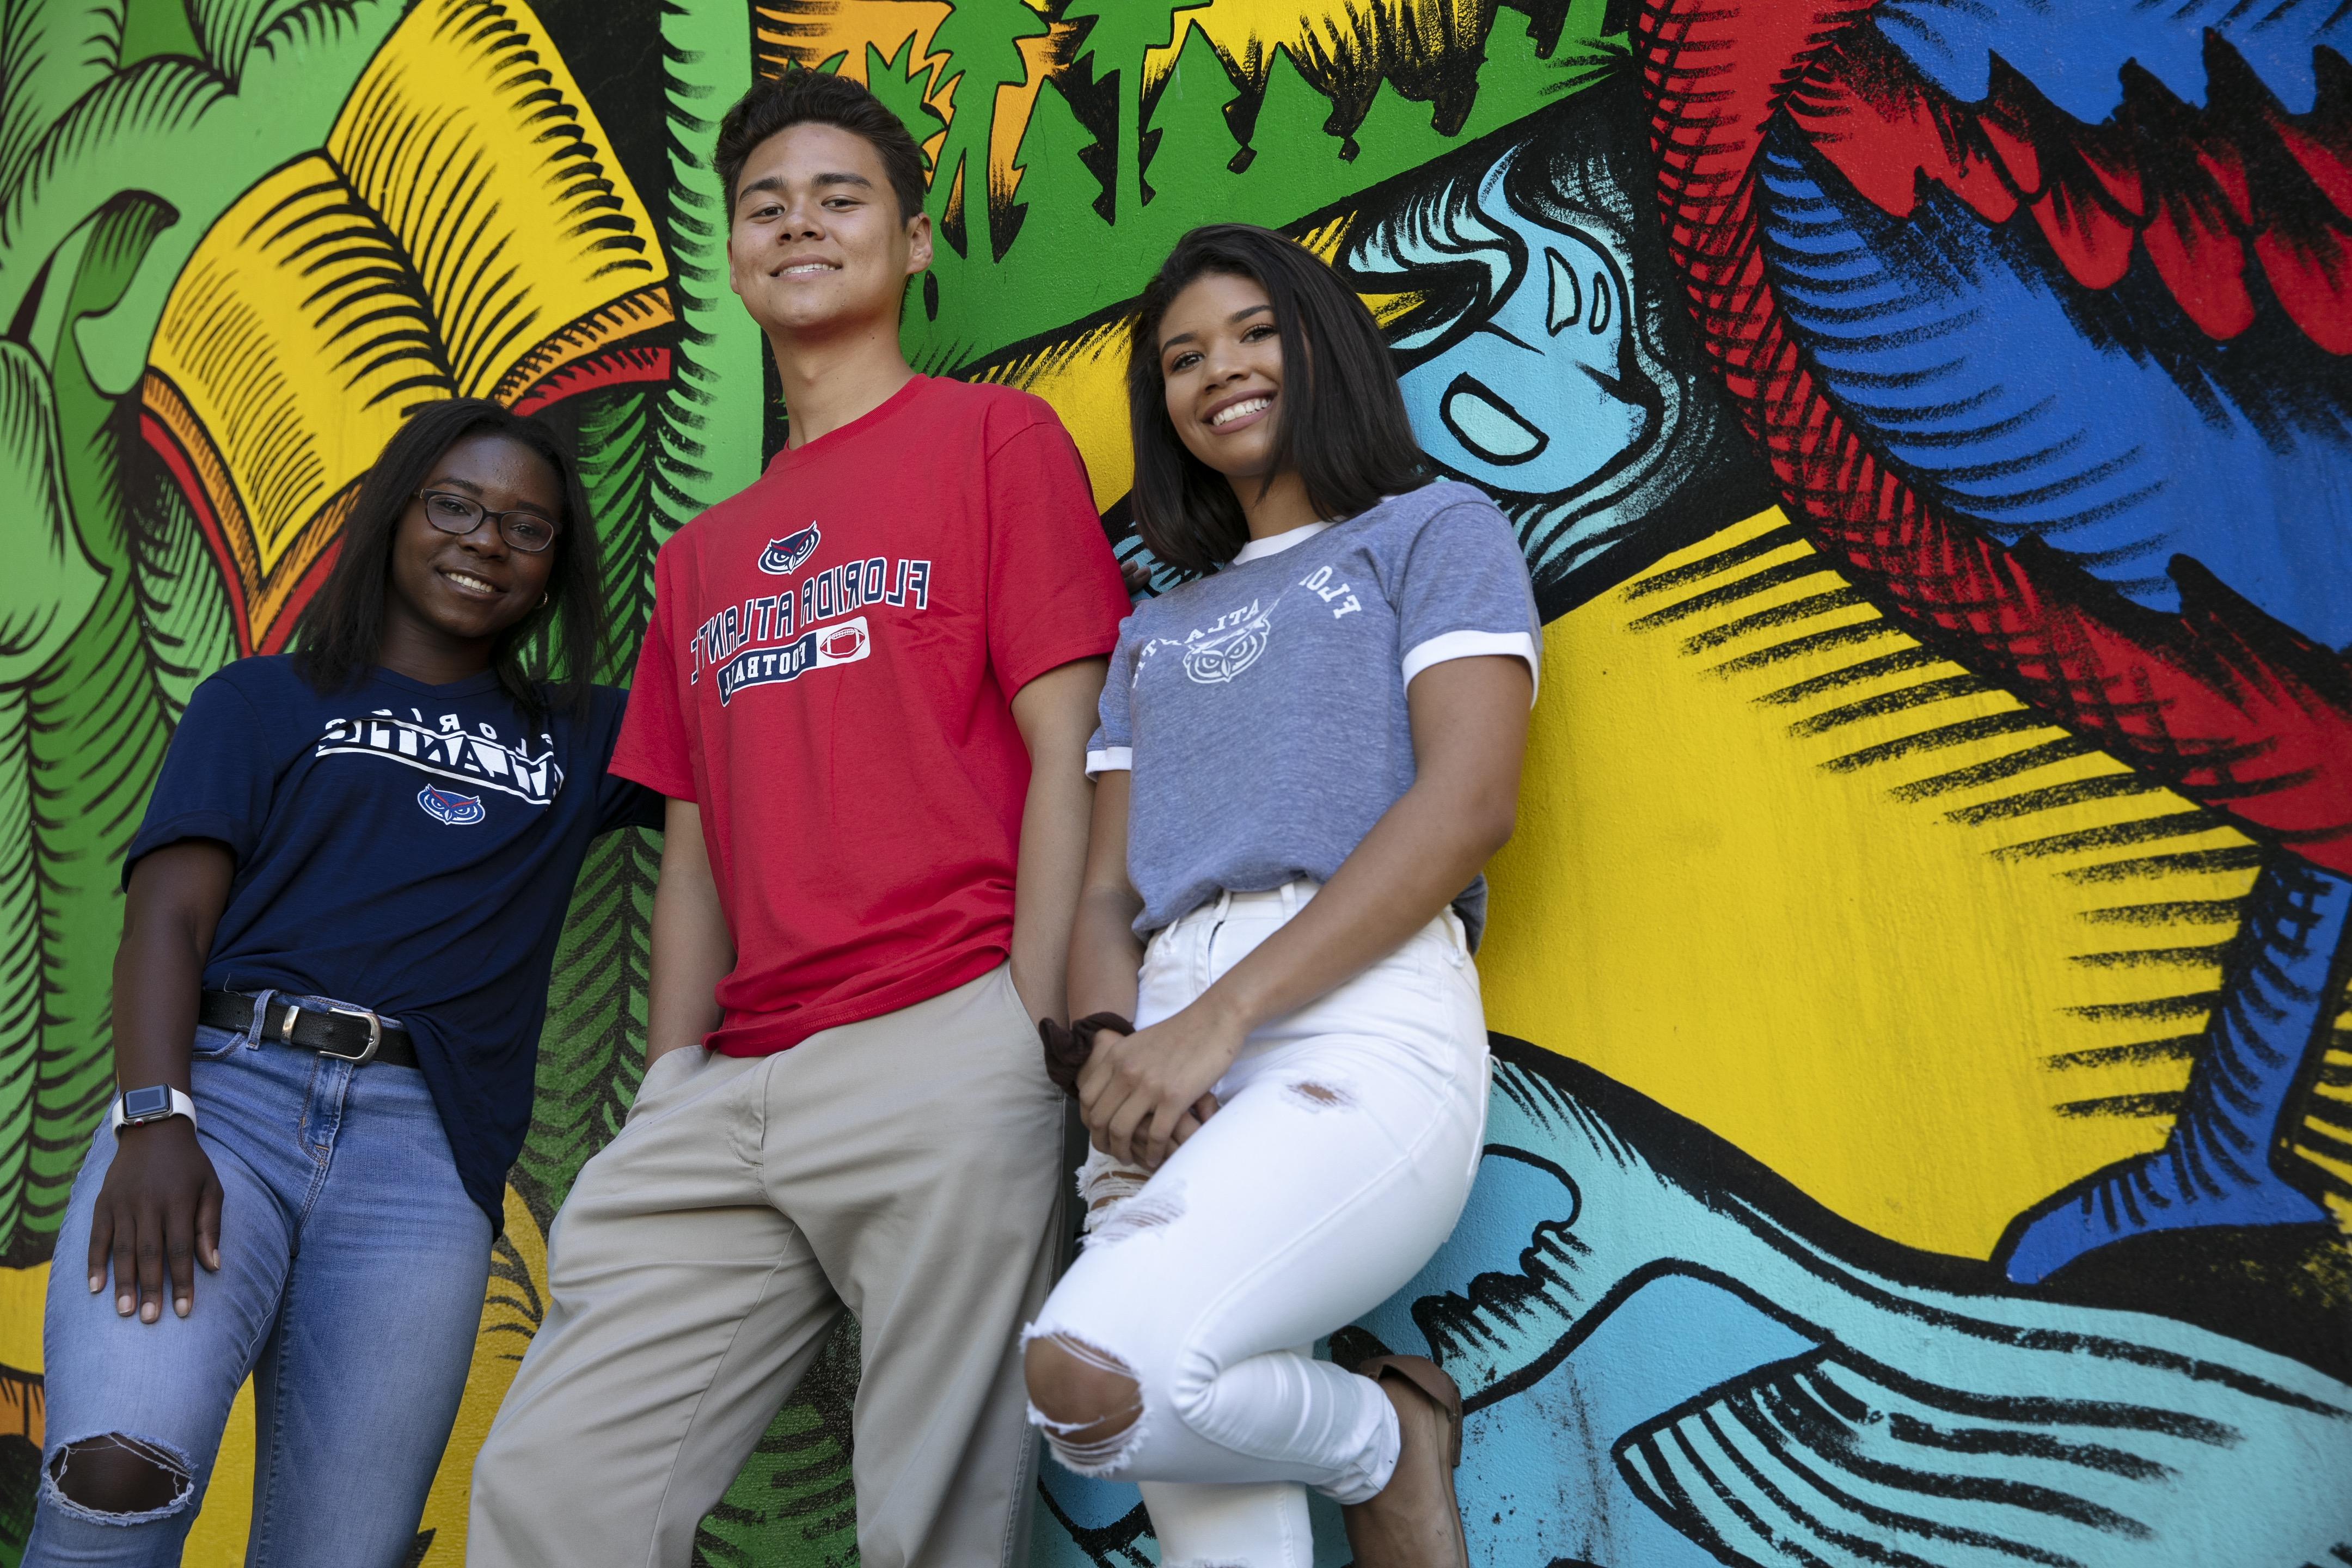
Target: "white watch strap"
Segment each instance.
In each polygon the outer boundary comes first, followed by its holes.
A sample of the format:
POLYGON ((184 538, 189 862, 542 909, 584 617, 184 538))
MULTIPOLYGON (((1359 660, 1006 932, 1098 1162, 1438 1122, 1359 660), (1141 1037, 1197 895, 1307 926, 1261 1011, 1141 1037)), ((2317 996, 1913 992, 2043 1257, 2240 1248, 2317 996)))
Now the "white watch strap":
MULTIPOLYGON (((192 1130, 195 1128, 197 1121, 195 1103, 188 1093, 173 1087, 169 1091, 171 1098, 172 1114, 184 1117, 190 1121, 192 1130)), ((118 1130, 127 1124, 121 1097, 119 1093, 111 1109, 111 1126, 118 1130)))

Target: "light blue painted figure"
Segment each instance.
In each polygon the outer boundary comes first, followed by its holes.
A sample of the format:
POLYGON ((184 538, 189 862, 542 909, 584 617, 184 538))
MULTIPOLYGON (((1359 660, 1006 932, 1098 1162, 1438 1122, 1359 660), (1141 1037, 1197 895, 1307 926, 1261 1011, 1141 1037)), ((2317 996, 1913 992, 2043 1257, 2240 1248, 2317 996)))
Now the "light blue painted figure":
POLYGON ((1628 353, 1627 259, 1613 251, 1606 228, 1539 221, 1511 209, 1501 195, 1517 148, 1486 171, 1471 208, 1454 213, 1442 233, 1407 230, 1400 224, 1374 241, 1401 269, 1457 266, 1465 243, 1484 268, 1488 310, 1423 325, 1391 346, 1412 366, 1400 377, 1410 412, 1426 451, 1446 468, 1493 491, 1567 495, 1580 490, 1629 451, 1654 438, 1664 396, 1649 374, 1628 380, 1620 371, 1628 353))
POLYGON ((1770 503, 1761 476, 1688 343, 1653 216, 1636 205, 1645 137, 1628 83, 1607 83, 1521 128, 1505 142, 1471 149, 1366 202, 1339 263, 1360 290, 1418 296, 1421 301, 1390 327, 1409 412, 1423 447, 1444 470, 1487 490, 1516 521, 1549 620, 1666 554, 1770 503))

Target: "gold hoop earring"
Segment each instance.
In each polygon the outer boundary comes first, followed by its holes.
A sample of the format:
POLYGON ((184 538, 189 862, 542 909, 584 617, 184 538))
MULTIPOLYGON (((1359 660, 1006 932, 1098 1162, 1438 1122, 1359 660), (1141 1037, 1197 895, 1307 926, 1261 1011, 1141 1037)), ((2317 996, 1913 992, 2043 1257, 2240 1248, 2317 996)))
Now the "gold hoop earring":
POLYGON ((536 608, 544 608, 550 601, 551 594, 543 592, 536 608))

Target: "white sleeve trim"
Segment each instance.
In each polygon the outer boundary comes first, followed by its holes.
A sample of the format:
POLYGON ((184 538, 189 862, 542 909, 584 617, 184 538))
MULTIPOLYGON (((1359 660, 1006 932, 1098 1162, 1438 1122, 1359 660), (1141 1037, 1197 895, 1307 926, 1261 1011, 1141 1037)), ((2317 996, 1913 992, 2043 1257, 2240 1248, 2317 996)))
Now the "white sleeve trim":
POLYGON ((1486 656, 1519 657, 1528 665, 1532 683, 1539 688, 1540 675, 1539 653, 1532 635, 1523 632, 1503 633, 1460 629, 1425 640, 1408 651, 1402 661, 1403 681, 1408 687, 1416 676, 1433 665, 1461 658, 1486 656))
POLYGON ((1131 747, 1107 747, 1090 750, 1086 754, 1086 773, 1090 780, 1097 779, 1103 773, 1116 771, 1132 771, 1131 747))

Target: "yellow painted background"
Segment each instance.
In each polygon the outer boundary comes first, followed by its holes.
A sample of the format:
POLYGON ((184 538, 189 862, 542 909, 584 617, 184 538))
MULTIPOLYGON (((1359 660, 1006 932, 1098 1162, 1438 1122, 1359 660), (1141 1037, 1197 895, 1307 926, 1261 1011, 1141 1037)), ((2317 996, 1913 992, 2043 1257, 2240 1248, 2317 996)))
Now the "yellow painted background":
MULTIPOLYGON (((2062 1118, 2062 1100, 2180 1088, 2181 1066, 2053 1073, 2047 1057, 2128 1041, 2132 1030, 2067 1009, 2210 986, 2212 968, 2092 970, 2074 957, 2117 943, 2084 917, 2133 898, 2220 899, 2244 892, 2250 874, 2165 878, 2160 891, 2067 881, 2074 858, 1998 859, 1992 852, 2024 838, 2183 808, 2162 792, 2035 817, 2028 825, 1959 826, 1946 813, 2018 787, 2014 781, 1910 804, 1890 793, 1906 782, 2055 737, 2057 731, 1935 752, 1904 764, 1837 773, 1821 766, 1832 756, 1975 713, 2019 707, 2004 695, 1969 696, 1811 739, 1790 733, 1808 713, 1923 679, 1918 671, 1843 689, 1809 705, 1766 704, 1765 693, 1855 662, 1852 650, 1776 665, 1769 675, 1711 672, 1788 630, 1736 639, 1695 657, 1681 644, 1702 628, 1822 591, 1810 578, 1668 629, 1632 629, 1647 612, 1639 579, 1550 624, 1518 831, 1492 869, 1493 930, 1480 958, 1491 1026, 1583 1060, 1717 1131, 1843 1216, 1906 1245, 1982 1258, 2012 1215, 2093 1169, 2160 1143, 2166 1121, 2062 1118)), ((1662 574, 1764 532, 1783 521, 1776 510, 1660 563, 1662 574)), ((2035 784, 2121 769, 2097 755, 2035 773, 2035 784)), ((1756 568, 1811 554, 1800 542, 1756 559, 1756 568)), ((1858 607, 1822 616, 1819 628, 1877 617, 1858 607)), ((1868 653, 1916 646, 1891 627, 1868 653)), ((2183 847, 2238 842, 2223 830, 2183 847)))

